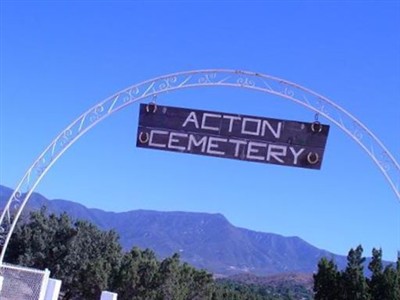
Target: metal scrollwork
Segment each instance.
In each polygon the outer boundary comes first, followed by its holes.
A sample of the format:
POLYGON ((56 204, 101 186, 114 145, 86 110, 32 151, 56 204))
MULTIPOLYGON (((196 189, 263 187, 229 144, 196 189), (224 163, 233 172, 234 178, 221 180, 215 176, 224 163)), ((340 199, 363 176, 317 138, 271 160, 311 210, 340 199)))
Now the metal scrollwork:
POLYGON ((209 74, 204 74, 204 76, 202 76, 198 79, 198 83, 201 84, 206 84, 214 82, 217 76, 216 73, 211 73, 209 74))
POLYGON ((176 76, 172 76, 168 78, 166 78, 160 83, 158 87, 160 91, 166 90, 169 89, 174 86, 174 85, 177 81, 178 80, 176 76))
POLYGON ((237 79, 237 83, 242 86, 251 87, 255 86, 255 82, 252 80, 246 77, 241 77, 237 79))
POLYGON ((386 171, 390 171, 392 167, 391 165, 391 161, 387 153, 386 152, 382 152, 380 155, 380 157, 378 159, 379 163, 384 170, 386 171))
POLYGON ((284 94, 288 96, 293 97, 295 93, 294 93, 293 89, 291 89, 287 87, 284 89, 284 94))
POLYGON ((62 147, 69 143, 70 140, 73 136, 73 132, 71 128, 67 128, 63 133, 61 137, 60 138, 60 146, 62 147))
POLYGON ((364 135, 363 134, 362 130, 359 128, 358 124, 353 124, 353 132, 352 130, 353 137, 359 141, 361 141, 362 140, 364 135))
POLYGON ((137 97, 140 93, 140 91, 138 87, 133 87, 133 88, 129 90, 128 95, 129 93, 129 99, 126 101, 128 101, 137 97))
POLYGON ((322 114, 326 116, 330 116, 328 115, 330 114, 327 108, 327 103, 322 99, 318 99, 316 103, 317 105, 316 104, 317 111, 318 111, 322 114))
POLYGON ((119 97, 123 103, 125 103, 129 102, 132 98, 132 94, 129 90, 129 92, 126 92, 120 95, 119 97))
POLYGON ((12 199, 13 203, 21 203, 22 201, 22 194, 21 192, 17 192, 12 199))
POLYGON ((89 117, 89 120, 92 122, 94 122, 100 118, 104 110, 104 106, 103 105, 99 105, 95 107, 92 111, 89 117))
POLYGON ((43 158, 38 159, 35 165, 35 170, 39 176, 40 175, 45 171, 45 170, 48 164, 47 165, 47 161, 46 157, 41 157, 43 158))
POLYGON ((11 200, 12 206, 14 210, 19 208, 18 207, 21 205, 22 201, 23 202, 23 194, 19 191, 15 193, 11 200))

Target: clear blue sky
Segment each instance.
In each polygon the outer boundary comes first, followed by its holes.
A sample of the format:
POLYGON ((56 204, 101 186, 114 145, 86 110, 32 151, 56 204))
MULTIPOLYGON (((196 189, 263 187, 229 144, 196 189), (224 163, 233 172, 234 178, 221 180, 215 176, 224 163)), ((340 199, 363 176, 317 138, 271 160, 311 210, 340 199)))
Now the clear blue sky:
MULTIPOLYGON (((329 98, 352 113, 377 135, 399 162, 400 153, 400 2, 396 1, 150 1, 143 2, 111 1, 3 1, 1 5, 0 118, 0 184, 14 188, 35 159, 60 131, 86 110, 114 93, 135 83, 161 75, 178 71, 211 68, 243 69, 273 75, 305 86, 329 98)), ((400 247, 400 203, 379 170, 365 152, 339 128, 332 125, 321 172, 303 169, 135 148, 138 107, 137 103, 105 120, 80 139, 54 166, 36 189, 50 199, 62 198, 75 201, 87 206, 112 211, 123 211, 137 209, 171 210, 223 213, 234 225, 260 231, 300 237, 318 247, 342 254, 361 243, 369 256, 372 247, 382 247, 386 259, 394 260, 400 247)), ((206 88, 175 92, 158 98, 160 104, 296 120, 313 121, 314 113, 284 99, 245 90, 206 88)))

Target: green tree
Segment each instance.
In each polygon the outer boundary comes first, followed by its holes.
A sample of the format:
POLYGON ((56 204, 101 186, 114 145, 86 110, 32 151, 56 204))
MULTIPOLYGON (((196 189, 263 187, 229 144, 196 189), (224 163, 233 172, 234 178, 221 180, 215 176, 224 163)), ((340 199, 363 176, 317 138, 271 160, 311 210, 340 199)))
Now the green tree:
POLYGON ((184 299, 184 294, 187 293, 187 286, 183 289, 181 293, 179 293, 180 276, 179 255, 175 254, 171 257, 167 258, 162 261, 159 268, 158 279, 158 291, 161 298, 167 300, 172 300, 174 299, 179 300, 184 299))
POLYGON ((368 280, 372 300, 385 300, 400 299, 399 272, 399 258, 395 269, 393 265, 389 265, 383 268, 382 257, 382 251, 380 248, 379 250, 373 249, 372 253, 373 255, 372 259, 369 265, 369 269, 372 271, 372 275, 369 281, 368 280))
POLYGON ((113 288, 118 294, 118 299, 130 299, 134 300, 139 299, 157 299, 157 275, 159 267, 159 263, 156 258, 154 252, 148 249, 143 251, 136 247, 135 247, 123 256, 120 267, 116 276, 116 280, 113 288))
POLYGON ((10 242, 6 256, 6 261, 17 264, 40 269, 49 268, 53 277, 62 279, 62 291, 63 299, 92 299, 99 298, 101 291, 107 289, 113 281, 113 271, 118 269, 122 253, 117 234, 112 231, 102 232, 91 223, 79 221, 74 223, 65 213, 58 216, 54 214, 47 215, 46 209, 42 208, 41 210, 30 214, 28 221, 18 225, 10 242))
POLYGON ((199 271, 185 263, 181 264, 178 253, 166 258, 160 262, 156 259, 154 252, 148 249, 143 251, 137 248, 134 248, 123 256, 113 289, 118 293, 118 298, 122 300, 137 300, 142 299, 151 300, 155 299, 160 300, 176 300, 197 299, 202 300, 211 299, 213 283, 211 274, 204 271, 199 271))
POLYGON ((184 300, 189 299, 194 300, 211 299, 212 294, 213 282, 212 275, 205 271, 201 270, 197 270, 186 263, 181 264, 180 259, 178 254, 174 254, 173 256, 165 259, 161 262, 158 275, 159 279, 158 294, 160 299, 171 300, 184 300))
POLYGON ((351 249, 348 254, 347 259, 347 266, 344 272, 342 272, 342 294, 341 298, 344 300, 368 300, 369 298, 367 283, 363 272, 365 259, 366 258, 362 257, 363 249, 360 244, 356 249, 351 249))
POLYGON ((191 275, 193 279, 191 282, 188 298, 185 299, 189 299, 198 300, 207 299, 211 299, 212 295, 212 286, 213 282, 211 274, 203 270, 197 270, 191 267, 192 271, 192 275, 191 275))
POLYGON ((398 256, 396 264, 396 271, 397 283, 395 287, 395 291, 394 293, 397 298, 394 299, 400 299, 400 252, 398 252, 398 256))
POLYGON ((374 248, 372 251, 372 257, 371 261, 368 266, 369 269, 372 273, 371 277, 368 281, 368 283, 370 291, 371 299, 374 300, 387 299, 385 298, 381 298, 383 293, 384 285, 383 265, 382 260, 382 250, 380 249, 378 250, 374 248))
POLYGON ((101 231, 94 225, 85 221, 78 221, 74 224, 77 231, 76 237, 72 240, 69 253, 66 258, 65 266, 71 276, 64 276, 63 286, 67 282, 66 291, 66 300, 70 297, 85 299, 99 298, 102 291, 108 289, 114 281, 113 275, 115 270, 119 269, 119 266, 122 254, 117 234, 113 231, 101 231))
POLYGON ((245 284, 230 284, 222 286, 214 281, 211 274, 203 270, 198 270, 185 263, 181 263, 178 253, 159 261, 153 251, 133 248, 128 253, 122 253, 117 234, 113 231, 102 231, 92 224, 84 221, 74 221, 65 213, 60 215, 50 214, 43 207, 40 211, 31 213, 25 221, 19 223, 11 240, 6 255, 6 261, 13 263, 41 269, 48 268, 51 272, 52 277, 62 280, 61 299, 98 299, 102 290, 117 291, 119 300, 214 300, 218 299, 241 300, 278 300, 299 298, 297 291, 287 288, 283 291, 279 288, 275 289, 245 284))
POLYGON ((66 256, 70 245, 77 233, 76 229, 72 226, 70 218, 65 214, 57 216, 53 214, 47 217, 46 209, 42 208, 41 210, 30 214, 28 222, 24 223, 19 223, 15 230, 6 253, 5 259, 10 262, 27 266, 34 266, 40 269, 44 269, 49 265, 54 266, 52 271, 58 274, 62 271, 60 260, 66 256))
POLYGON ((383 282, 382 287, 381 294, 374 298, 373 299, 385 300, 400 299, 400 295, 398 285, 398 279, 396 269, 392 268, 394 267, 390 265, 386 267, 385 268, 383 274, 383 282))
POLYGON ((326 258, 322 258, 318 264, 318 269, 317 273, 313 275, 314 281, 314 288, 313 288, 315 295, 315 300, 340 300, 340 273, 339 273, 336 265, 333 260, 327 260, 326 258))

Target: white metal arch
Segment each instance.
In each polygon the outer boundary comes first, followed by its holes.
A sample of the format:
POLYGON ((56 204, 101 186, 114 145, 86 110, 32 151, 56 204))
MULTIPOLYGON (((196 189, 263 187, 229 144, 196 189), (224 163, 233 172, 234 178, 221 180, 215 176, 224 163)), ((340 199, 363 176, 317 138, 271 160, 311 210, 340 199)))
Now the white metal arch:
POLYGON ((334 102, 308 89, 294 83, 264 74, 245 71, 217 69, 181 72, 162 76, 139 83, 117 93, 94 106, 80 116, 58 135, 35 161, 25 174, 5 206, 0 217, 0 245, 1 249, 0 266, 3 261, 5 252, 14 228, 25 206, 36 186, 51 167, 66 150, 85 133, 101 121, 115 112, 135 102, 164 93, 185 88, 219 86, 243 88, 264 92, 285 98, 303 106, 321 115, 336 125, 352 138, 370 157, 381 171, 399 200, 400 198, 400 168, 399 164, 383 144, 369 129, 353 116, 334 102))

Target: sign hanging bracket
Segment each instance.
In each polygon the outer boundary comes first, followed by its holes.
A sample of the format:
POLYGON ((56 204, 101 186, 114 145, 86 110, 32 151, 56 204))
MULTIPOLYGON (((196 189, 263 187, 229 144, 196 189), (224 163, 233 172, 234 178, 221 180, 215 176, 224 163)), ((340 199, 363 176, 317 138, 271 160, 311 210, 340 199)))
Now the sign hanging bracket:
POLYGON ((157 101, 157 96, 156 93, 153 97, 151 102, 146 105, 146 112, 148 113, 150 112, 155 113, 157 110, 157 106, 156 99, 157 101))

